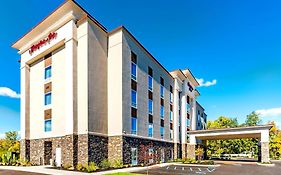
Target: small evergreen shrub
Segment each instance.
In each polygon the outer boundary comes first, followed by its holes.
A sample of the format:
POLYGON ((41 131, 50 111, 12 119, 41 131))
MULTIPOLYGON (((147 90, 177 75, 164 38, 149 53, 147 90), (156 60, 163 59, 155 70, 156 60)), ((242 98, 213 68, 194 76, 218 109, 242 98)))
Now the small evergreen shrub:
POLYGON ((81 171, 83 171, 84 168, 82 164, 80 163, 79 162, 76 166, 76 170, 81 171))
POLYGON ((100 168, 103 169, 109 169, 111 166, 111 164, 109 160, 108 159, 104 159, 99 165, 100 168))
POLYGON ((98 168, 94 162, 91 162, 89 163, 84 166, 85 170, 89 173, 91 172, 95 172, 98 168))

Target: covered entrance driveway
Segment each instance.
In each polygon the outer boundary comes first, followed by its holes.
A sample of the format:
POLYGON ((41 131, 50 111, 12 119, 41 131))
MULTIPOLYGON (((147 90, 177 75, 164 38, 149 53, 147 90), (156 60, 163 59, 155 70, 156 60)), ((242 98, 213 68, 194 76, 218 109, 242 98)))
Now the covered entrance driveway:
POLYGON ((190 158, 195 158, 195 147, 197 143, 197 140, 224 140, 231 139, 252 138, 258 138, 259 140, 259 161, 264 162, 269 162, 269 130, 271 129, 272 125, 263 125, 259 126, 243 127, 231 128, 217 129, 203 130, 199 130, 189 131, 190 137, 190 143, 188 143, 188 150, 187 157, 190 158))

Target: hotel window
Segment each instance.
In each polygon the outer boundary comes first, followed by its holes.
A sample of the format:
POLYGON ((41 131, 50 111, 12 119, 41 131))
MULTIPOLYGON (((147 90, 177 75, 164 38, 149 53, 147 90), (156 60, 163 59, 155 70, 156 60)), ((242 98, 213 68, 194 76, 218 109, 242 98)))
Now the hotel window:
POLYGON ((45 68, 45 79, 51 78, 52 74, 52 66, 49 66, 45 68))
POLYGON ((153 89, 153 79, 149 74, 148 79, 148 88, 151 92, 153 89))
POLYGON ((153 124, 151 123, 149 123, 148 132, 148 137, 153 137, 153 124))
POLYGON ((153 71, 151 67, 148 67, 148 88, 151 92, 153 89, 153 71))
POLYGON ((173 101, 173 88, 174 87, 170 86, 170 102, 172 105, 173 101))
POLYGON ((152 164, 154 161, 153 157, 154 159, 154 150, 155 149, 151 148, 148 150, 149 154, 148 153, 149 160, 149 164, 152 164))
POLYGON ((45 120, 44 123, 44 128, 45 132, 50 132, 52 129, 52 121, 50 118, 49 120, 45 120))
POLYGON ((160 85, 161 83, 160 90, 160 97, 163 98, 164 98, 164 80, 161 76, 160 79, 160 85))
POLYGON ((137 55, 135 53, 131 52, 131 77, 133 80, 137 80, 137 55))
POLYGON ((173 111, 170 111, 170 121, 173 121, 173 111))
POLYGON ((164 127, 160 127, 160 131, 161 139, 164 139, 164 127))
POLYGON ((149 114, 153 114, 153 101, 149 99, 148 102, 148 110, 149 114))
POLYGON ((173 130, 170 129, 170 140, 174 139, 173 138, 173 130))
POLYGON ((160 117, 163 118, 164 118, 164 106, 161 105, 160 108, 160 117))
POLYGON ((131 106, 135 108, 137 108, 137 92, 135 90, 131 90, 131 106))
POLYGON ((131 134, 137 134, 137 118, 133 117, 131 117, 131 134))
POLYGON ((161 98, 164 98, 164 88, 161 84, 160 89, 160 94, 161 98))
POLYGON ((51 104, 52 94, 53 93, 46 93, 45 96, 45 105, 50 105, 51 104))
POLYGON ((187 127, 190 127, 190 119, 186 119, 186 123, 187 127))

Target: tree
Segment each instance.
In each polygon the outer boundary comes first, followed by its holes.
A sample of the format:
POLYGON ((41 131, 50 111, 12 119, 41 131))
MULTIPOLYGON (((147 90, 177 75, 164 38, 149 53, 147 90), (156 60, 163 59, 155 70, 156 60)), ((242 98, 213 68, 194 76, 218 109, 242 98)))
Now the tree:
POLYGON ((259 125, 261 124, 261 120, 259 116, 260 115, 255 112, 252 112, 252 113, 246 116, 246 119, 244 124, 241 125, 246 126, 254 126, 259 125))
POLYGON ((202 160, 202 158, 204 154, 204 149, 199 146, 195 151, 195 153, 197 157, 198 160, 202 160))

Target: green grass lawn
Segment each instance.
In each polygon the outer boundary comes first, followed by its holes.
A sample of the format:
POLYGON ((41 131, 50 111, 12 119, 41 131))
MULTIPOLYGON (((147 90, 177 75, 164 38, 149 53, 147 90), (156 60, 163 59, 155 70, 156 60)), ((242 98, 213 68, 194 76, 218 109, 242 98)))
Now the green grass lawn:
POLYGON ((120 173, 107 174, 105 175, 137 175, 139 174, 135 174, 124 172, 118 172, 120 173))

